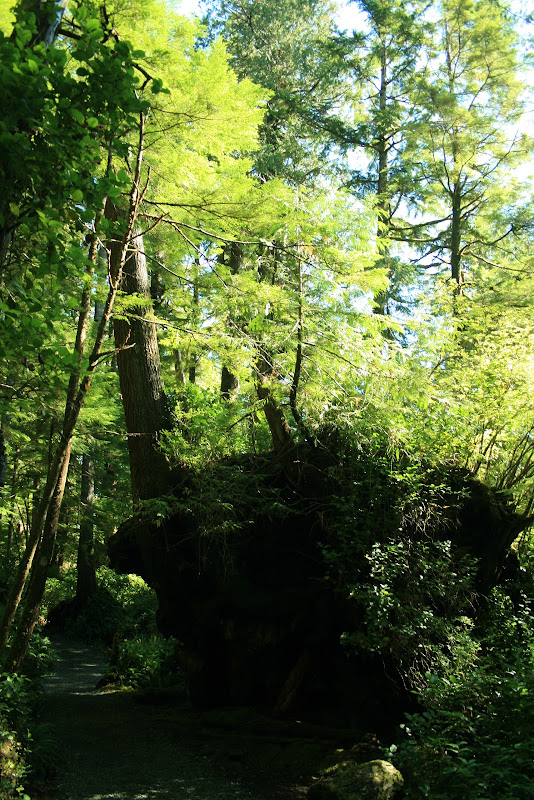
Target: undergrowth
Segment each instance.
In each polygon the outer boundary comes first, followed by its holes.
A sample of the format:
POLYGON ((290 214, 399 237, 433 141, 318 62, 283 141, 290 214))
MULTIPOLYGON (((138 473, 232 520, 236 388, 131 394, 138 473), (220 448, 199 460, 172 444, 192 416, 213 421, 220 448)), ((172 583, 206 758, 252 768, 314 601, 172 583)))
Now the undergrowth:
POLYGON ((28 654, 23 664, 24 674, 0 674, 0 800, 10 800, 14 798, 29 799, 24 789, 45 780, 59 757, 52 732, 49 726, 39 721, 38 716, 41 695, 40 690, 40 678, 52 669, 55 659, 55 655, 47 638, 37 634, 31 641, 28 654))
MULTIPOLYGON (((156 633, 156 625, 155 614, 157 606, 157 599, 153 590, 138 575, 119 575, 106 567, 102 566, 97 571, 98 590, 81 612, 59 619, 66 633, 85 642, 110 645, 117 632, 121 639, 156 633)), ((48 579, 44 603, 45 612, 49 612, 67 603, 75 596, 76 586, 76 572, 74 568, 62 574, 60 578, 48 579)))
POLYGON ((139 636, 119 643, 117 663, 111 668, 109 678, 114 684, 135 689, 156 688, 164 688, 172 686, 184 686, 183 674, 177 664, 176 651, 177 644, 175 639, 164 639, 159 633, 148 636, 139 636))
POLYGON ((406 781, 405 800, 466 800, 530 800, 534 795, 534 766, 531 741, 534 722, 534 616, 526 594, 511 596, 501 587, 493 591, 483 615, 482 623, 472 638, 470 658, 459 658, 440 673, 427 673, 427 685, 418 695, 423 710, 407 717, 399 740, 390 748, 389 757, 402 772, 406 781))

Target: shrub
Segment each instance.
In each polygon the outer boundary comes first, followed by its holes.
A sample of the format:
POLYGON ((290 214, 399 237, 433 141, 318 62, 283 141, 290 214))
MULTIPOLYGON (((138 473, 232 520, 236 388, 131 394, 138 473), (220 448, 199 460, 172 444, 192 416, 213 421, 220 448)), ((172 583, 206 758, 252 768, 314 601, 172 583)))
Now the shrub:
POLYGON ((363 581, 351 587, 350 595, 362 608, 362 626, 356 633, 346 633, 344 643, 354 650, 378 653, 392 663, 400 675, 404 684, 413 689, 423 689, 426 685, 425 673, 448 660, 448 654, 454 651, 462 641, 466 645, 472 621, 465 613, 470 607, 474 563, 468 559, 455 557, 449 541, 433 541, 431 537, 424 537, 418 541, 398 535, 385 542, 374 543, 367 555, 368 571, 363 581))
POLYGON ((167 686, 182 681, 182 674, 178 671, 175 657, 176 643, 175 639, 165 639, 159 635, 151 635, 124 641, 120 644, 118 662, 114 678, 123 685, 135 688, 158 687, 167 686))
POLYGON ((119 575, 105 567, 97 569, 98 590, 81 612, 71 603, 75 593, 75 571, 69 571, 59 579, 53 579, 47 587, 46 607, 53 609, 52 620, 61 623, 69 634, 84 641, 110 643, 115 633, 119 633, 121 638, 153 633, 156 629, 155 613, 157 606, 157 599, 153 590, 138 575, 119 575))
POLYGON ((30 683, 28 679, 19 675, 1 674, 0 679, 0 796, 3 800, 18 797, 23 793, 23 782, 27 774, 27 758, 29 739, 27 731, 27 727, 31 714, 31 700, 30 683))
POLYGON ((525 604, 519 604, 513 613, 510 599, 500 588, 493 591, 480 631, 480 642, 470 668, 456 666, 444 675, 428 675, 428 687, 419 694, 424 711, 408 717, 399 743, 391 748, 389 755, 406 779, 406 799, 429 798, 440 800, 528 800, 534 796, 534 768, 531 739, 534 722, 534 663, 532 633, 532 619, 525 604))

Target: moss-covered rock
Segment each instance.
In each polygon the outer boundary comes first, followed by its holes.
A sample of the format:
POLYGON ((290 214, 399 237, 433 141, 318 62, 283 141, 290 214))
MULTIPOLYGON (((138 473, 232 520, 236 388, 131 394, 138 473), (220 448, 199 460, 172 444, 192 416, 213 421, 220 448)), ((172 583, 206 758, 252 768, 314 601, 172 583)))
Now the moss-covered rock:
POLYGON ((393 765, 386 761, 377 759, 363 764, 352 765, 339 771, 329 778, 314 784, 309 788, 307 795, 309 800, 392 800, 399 795, 403 785, 403 779, 401 774, 393 765))

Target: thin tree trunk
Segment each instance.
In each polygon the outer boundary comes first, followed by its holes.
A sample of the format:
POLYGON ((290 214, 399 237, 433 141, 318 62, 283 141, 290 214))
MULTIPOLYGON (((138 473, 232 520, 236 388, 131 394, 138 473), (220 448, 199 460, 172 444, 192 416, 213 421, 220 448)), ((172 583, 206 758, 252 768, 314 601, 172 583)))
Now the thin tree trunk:
MULTIPOLYGON (((115 274, 110 280, 110 285, 103 314, 97 330, 87 369, 78 385, 78 374, 72 373, 68 393, 74 388, 74 396, 67 395, 65 418, 62 433, 50 466, 46 483, 28 539, 27 545, 9 593, 0 626, 0 657, 3 655, 34 557, 43 535, 50 505, 52 501, 63 471, 68 468, 71 444, 77 422, 99 362, 103 344, 111 317, 122 274, 128 243, 131 237, 141 199, 140 180, 143 155, 144 125, 144 117, 140 114, 139 143, 134 181, 132 186, 127 224, 122 240, 122 255, 115 265, 115 274)), ((90 304, 89 292, 84 290, 82 308, 79 319, 77 337, 85 336, 90 304)), ((90 250, 90 259, 94 265, 97 257, 97 241, 95 235, 90 250)), ((108 169, 112 159, 108 157, 108 169)))
POLYGON ((452 198, 451 245, 450 243, 451 252, 451 276, 453 280, 459 286, 461 282, 461 229, 462 225, 461 214, 461 192, 460 181, 455 182, 452 198))
POLYGON ((94 557, 94 531, 93 516, 94 494, 94 463, 92 457, 85 452, 82 459, 81 494, 81 505, 82 513, 80 525, 77 559, 77 572, 76 607, 80 609, 84 608, 89 600, 95 593, 97 589, 97 584, 94 557))
MULTIPOLYGON (((23 16, 30 14, 34 14, 37 21, 37 35, 33 37, 30 43, 32 47, 41 42, 48 47, 52 46, 56 40, 61 22, 68 6, 68 0, 21 0, 16 8, 21 11, 23 16)), ((15 32, 13 32, 11 38, 15 39, 15 32)))
POLYGON ((288 423, 279 404, 274 398, 271 386, 274 370, 273 363, 264 349, 260 349, 257 365, 257 377, 256 388, 258 399, 263 401, 263 408, 266 420, 270 431, 274 449, 288 479, 291 483, 295 483, 296 473, 295 446, 288 423))
POLYGON ((70 455, 70 446, 79 415, 96 370, 117 291, 116 281, 110 288, 103 317, 100 324, 89 362, 89 366, 78 388, 76 395, 67 414, 61 438, 57 446, 44 490, 33 521, 27 545, 9 594, 0 627, 0 655, 4 650, 32 563, 43 533, 49 507, 66 461, 70 455))
POLYGON ((37 555, 34 559, 24 601, 24 607, 9 651, 3 667, 8 671, 18 671, 26 654, 28 645, 39 616, 40 607, 53 554, 62 502, 67 479, 70 460, 70 443, 62 463, 61 470, 53 496, 49 506, 42 536, 37 555))
POLYGON ((7 537, 6 562, 9 563, 10 561, 14 535, 15 523, 15 511, 14 506, 18 484, 19 458, 19 448, 17 448, 14 453, 11 486, 11 498, 10 498, 12 505, 9 517, 7 537))
MULTIPOLYGON (((226 245, 219 257, 220 262, 224 264, 228 263, 229 270, 231 275, 237 275, 241 270, 243 265, 244 257, 243 245, 236 242, 232 242, 226 245)), ((231 370, 227 364, 222 366, 221 374, 220 391, 221 395, 225 400, 230 401, 234 399, 239 389, 239 379, 231 370)))
MULTIPOLYGON (((193 311, 192 326, 196 330, 200 322, 199 303, 199 288, 198 284, 199 262, 198 256, 195 258, 193 287, 193 311)), ((188 379, 190 383, 195 384, 197 376, 196 371, 198 359, 198 354, 194 351, 190 350, 189 355, 188 379)))
MULTIPOLYGON (((274 397, 272 386, 276 375, 276 371, 272 356, 259 340, 256 344, 257 351, 256 372, 256 391, 258 399, 262 401, 264 414, 270 431, 274 449, 286 477, 290 483, 294 484, 298 482, 295 447, 291 431, 281 407, 274 397)), ((260 281, 268 280, 275 286, 278 269, 278 249, 274 245, 270 250, 272 258, 260 261, 258 272, 260 281)))
POLYGON ((0 490, 5 487, 7 470, 7 446, 6 436, 3 424, 0 424, 0 490))
MULTIPOLYGON (((381 61, 379 99, 379 132, 376 151, 378 158, 377 193, 377 235, 378 249, 383 265, 388 267, 388 278, 392 277, 389 262, 389 248, 383 241, 388 232, 390 206, 389 187, 389 180, 388 145, 385 126, 387 107, 387 88, 388 84, 387 65, 387 46, 382 40, 381 51, 381 61)), ((384 317, 388 311, 389 292, 387 288, 374 297, 373 312, 384 317)), ((391 330, 385 330, 385 338, 391 338, 391 330)))
POLYGON ((182 388, 186 383, 186 378, 183 366, 183 362, 181 350, 179 347, 173 348, 173 356, 174 366, 176 378, 176 382, 179 388, 182 388))
POLYGON ((297 329, 297 344, 295 360, 295 366, 289 396, 290 406, 293 418, 300 432, 308 442, 312 442, 312 438, 309 430, 297 406, 297 398, 302 368, 303 356, 303 284, 302 263, 298 255, 298 306, 297 329))

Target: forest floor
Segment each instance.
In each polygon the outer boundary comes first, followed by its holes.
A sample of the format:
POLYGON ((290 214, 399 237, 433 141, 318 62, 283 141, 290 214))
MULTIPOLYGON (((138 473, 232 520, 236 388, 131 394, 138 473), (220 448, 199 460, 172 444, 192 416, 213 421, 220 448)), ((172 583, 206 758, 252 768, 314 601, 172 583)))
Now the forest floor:
POLYGON ((305 797, 307 788, 321 769, 361 749, 351 750, 351 743, 300 723, 270 720, 242 709, 232 709, 203 713, 193 710, 185 696, 172 689, 137 693, 94 689, 107 667, 105 658, 98 650, 62 637, 53 637, 53 644, 58 654, 57 671, 45 679, 42 721, 50 726, 57 756, 53 783, 32 794, 32 800, 193 800, 295 800, 305 797))

